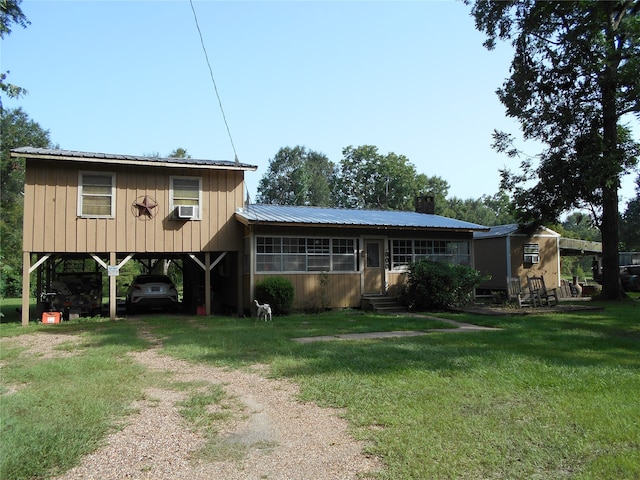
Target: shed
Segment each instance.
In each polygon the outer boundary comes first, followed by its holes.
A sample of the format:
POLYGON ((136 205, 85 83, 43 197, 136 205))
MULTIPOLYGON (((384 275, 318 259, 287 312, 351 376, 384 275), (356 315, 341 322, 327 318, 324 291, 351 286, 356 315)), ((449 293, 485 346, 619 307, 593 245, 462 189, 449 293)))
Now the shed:
POLYGON ((543 226, 529 225, 508 224, 491 227, 488 231, 474 232, 475 269, 491 277, 481 284, 478 289, 479 294, 491 291, 506 291, 508 287, 507 278, 519 277, 524 287, 527 276, 544 276, 546 287, 553 288, 560 286, 560 252, 559 248, 560 234, 543 226))

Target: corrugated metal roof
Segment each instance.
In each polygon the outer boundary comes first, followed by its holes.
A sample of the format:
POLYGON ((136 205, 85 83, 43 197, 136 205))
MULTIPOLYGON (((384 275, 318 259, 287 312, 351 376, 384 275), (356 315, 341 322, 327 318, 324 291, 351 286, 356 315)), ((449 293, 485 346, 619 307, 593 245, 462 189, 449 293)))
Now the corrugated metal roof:
POLYGON ((516 234, 520 234, 532 236, 548 236, 559 237, 560 235, 554 231, 545 227, 536 227, 536 231, 532 231, 526 230, 518 224, 508 224, 489 227, 489 231, 479 232, 474 232, 474 238, 477 239, 487 238, 506 237, 516 234), (543 233, 540 233, 539 230, 543 230, 543 233))
POLYGON ((516 232, 519 228, 519 224, 509 224, 505 225, 492 226, 489 231, 481 232, 474 232, 474 238, 484 238, 503 237, 508 236, 516 232))
POLYGON ((362 210, 315 207, 269 205, 249 205, 248 207, 237 209, 236 214, 240 220, 248 224, 255 224, 259 223, 270 224, 322 225, 333 226, 394 228, 459 230, 470 231, 484 230, 488 228, 480 225, 431 214, 401 211, 362 210))
POLYGON ((256 170, 257 166, 250 165, 231 161, 184 158, 154 157, 101 153, 28 147, 22 147, 11 150, 13 156, 21 156, 33 158, 57 160, 84 161, 101 163, 122 164, 129 164, 163 166, 178 166, 202 168, 221 168, 247 170, 256 170))

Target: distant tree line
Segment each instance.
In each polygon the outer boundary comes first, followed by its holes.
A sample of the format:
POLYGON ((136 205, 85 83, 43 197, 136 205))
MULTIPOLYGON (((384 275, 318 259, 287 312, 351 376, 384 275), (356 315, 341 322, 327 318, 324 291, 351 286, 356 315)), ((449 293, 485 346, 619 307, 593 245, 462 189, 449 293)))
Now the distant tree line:
POLYGON ((376 146, 364 145, 359 147, 347 146, 342 151, 342 159, 337 163, 330 160, 325 154, 299 146, 281 148, 270 161, 268 168, 259 183, 256 202, 265 204, 410 211, 414 209, 415 198, 420 195, 429 195, 434 197, 436 204, 436 214, 490 226, 515 222, 515 217, 508 194, 501 192, 491 195, 484 195, 478 199, 447 198, 450 186, 448 182, 439 176, 428 176, 419 172, 406 156, 393 153, 381 154, 376 146))

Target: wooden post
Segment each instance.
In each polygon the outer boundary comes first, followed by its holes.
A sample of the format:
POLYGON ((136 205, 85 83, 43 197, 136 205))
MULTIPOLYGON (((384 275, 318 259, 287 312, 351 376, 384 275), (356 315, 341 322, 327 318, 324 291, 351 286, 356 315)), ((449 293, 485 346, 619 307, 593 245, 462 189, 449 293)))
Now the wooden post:
MULTIPOLYGON (((109 314, 110 320, 114 321, 116 318, 117 305, 116 288, 116 284, 117 276, 109 276, 109 314)), ((116 252, 110 252, 109 265, 112 266, 116 266, 117 264, 116 252)))
POLYGON ((205 315, 208 316, 211 314, 211 278, 210 265, 211 263, 210 252, 205 252, 205 311, 205 315))
POLYGON ((30 286, 30 276, 31 260, 31 256, 30 252, 25 251, 23 254, 23 268, 22 291, 22 305, 21 320, 23 326, 28 326, 29 322, 29 314, 30 316, 29 308, 30 286))

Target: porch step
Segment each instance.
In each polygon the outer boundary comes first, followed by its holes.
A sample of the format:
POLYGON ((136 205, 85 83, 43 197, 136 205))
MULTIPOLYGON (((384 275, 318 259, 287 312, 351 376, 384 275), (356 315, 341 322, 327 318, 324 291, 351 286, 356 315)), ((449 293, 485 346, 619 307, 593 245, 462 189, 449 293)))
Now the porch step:
POLYGON ((401 313, 407 311, 406 307, 400 303, 399 298, 385 295, 366 295, 361 298, 361 309, 369 311, 373 311, 381 313, 401 313))

